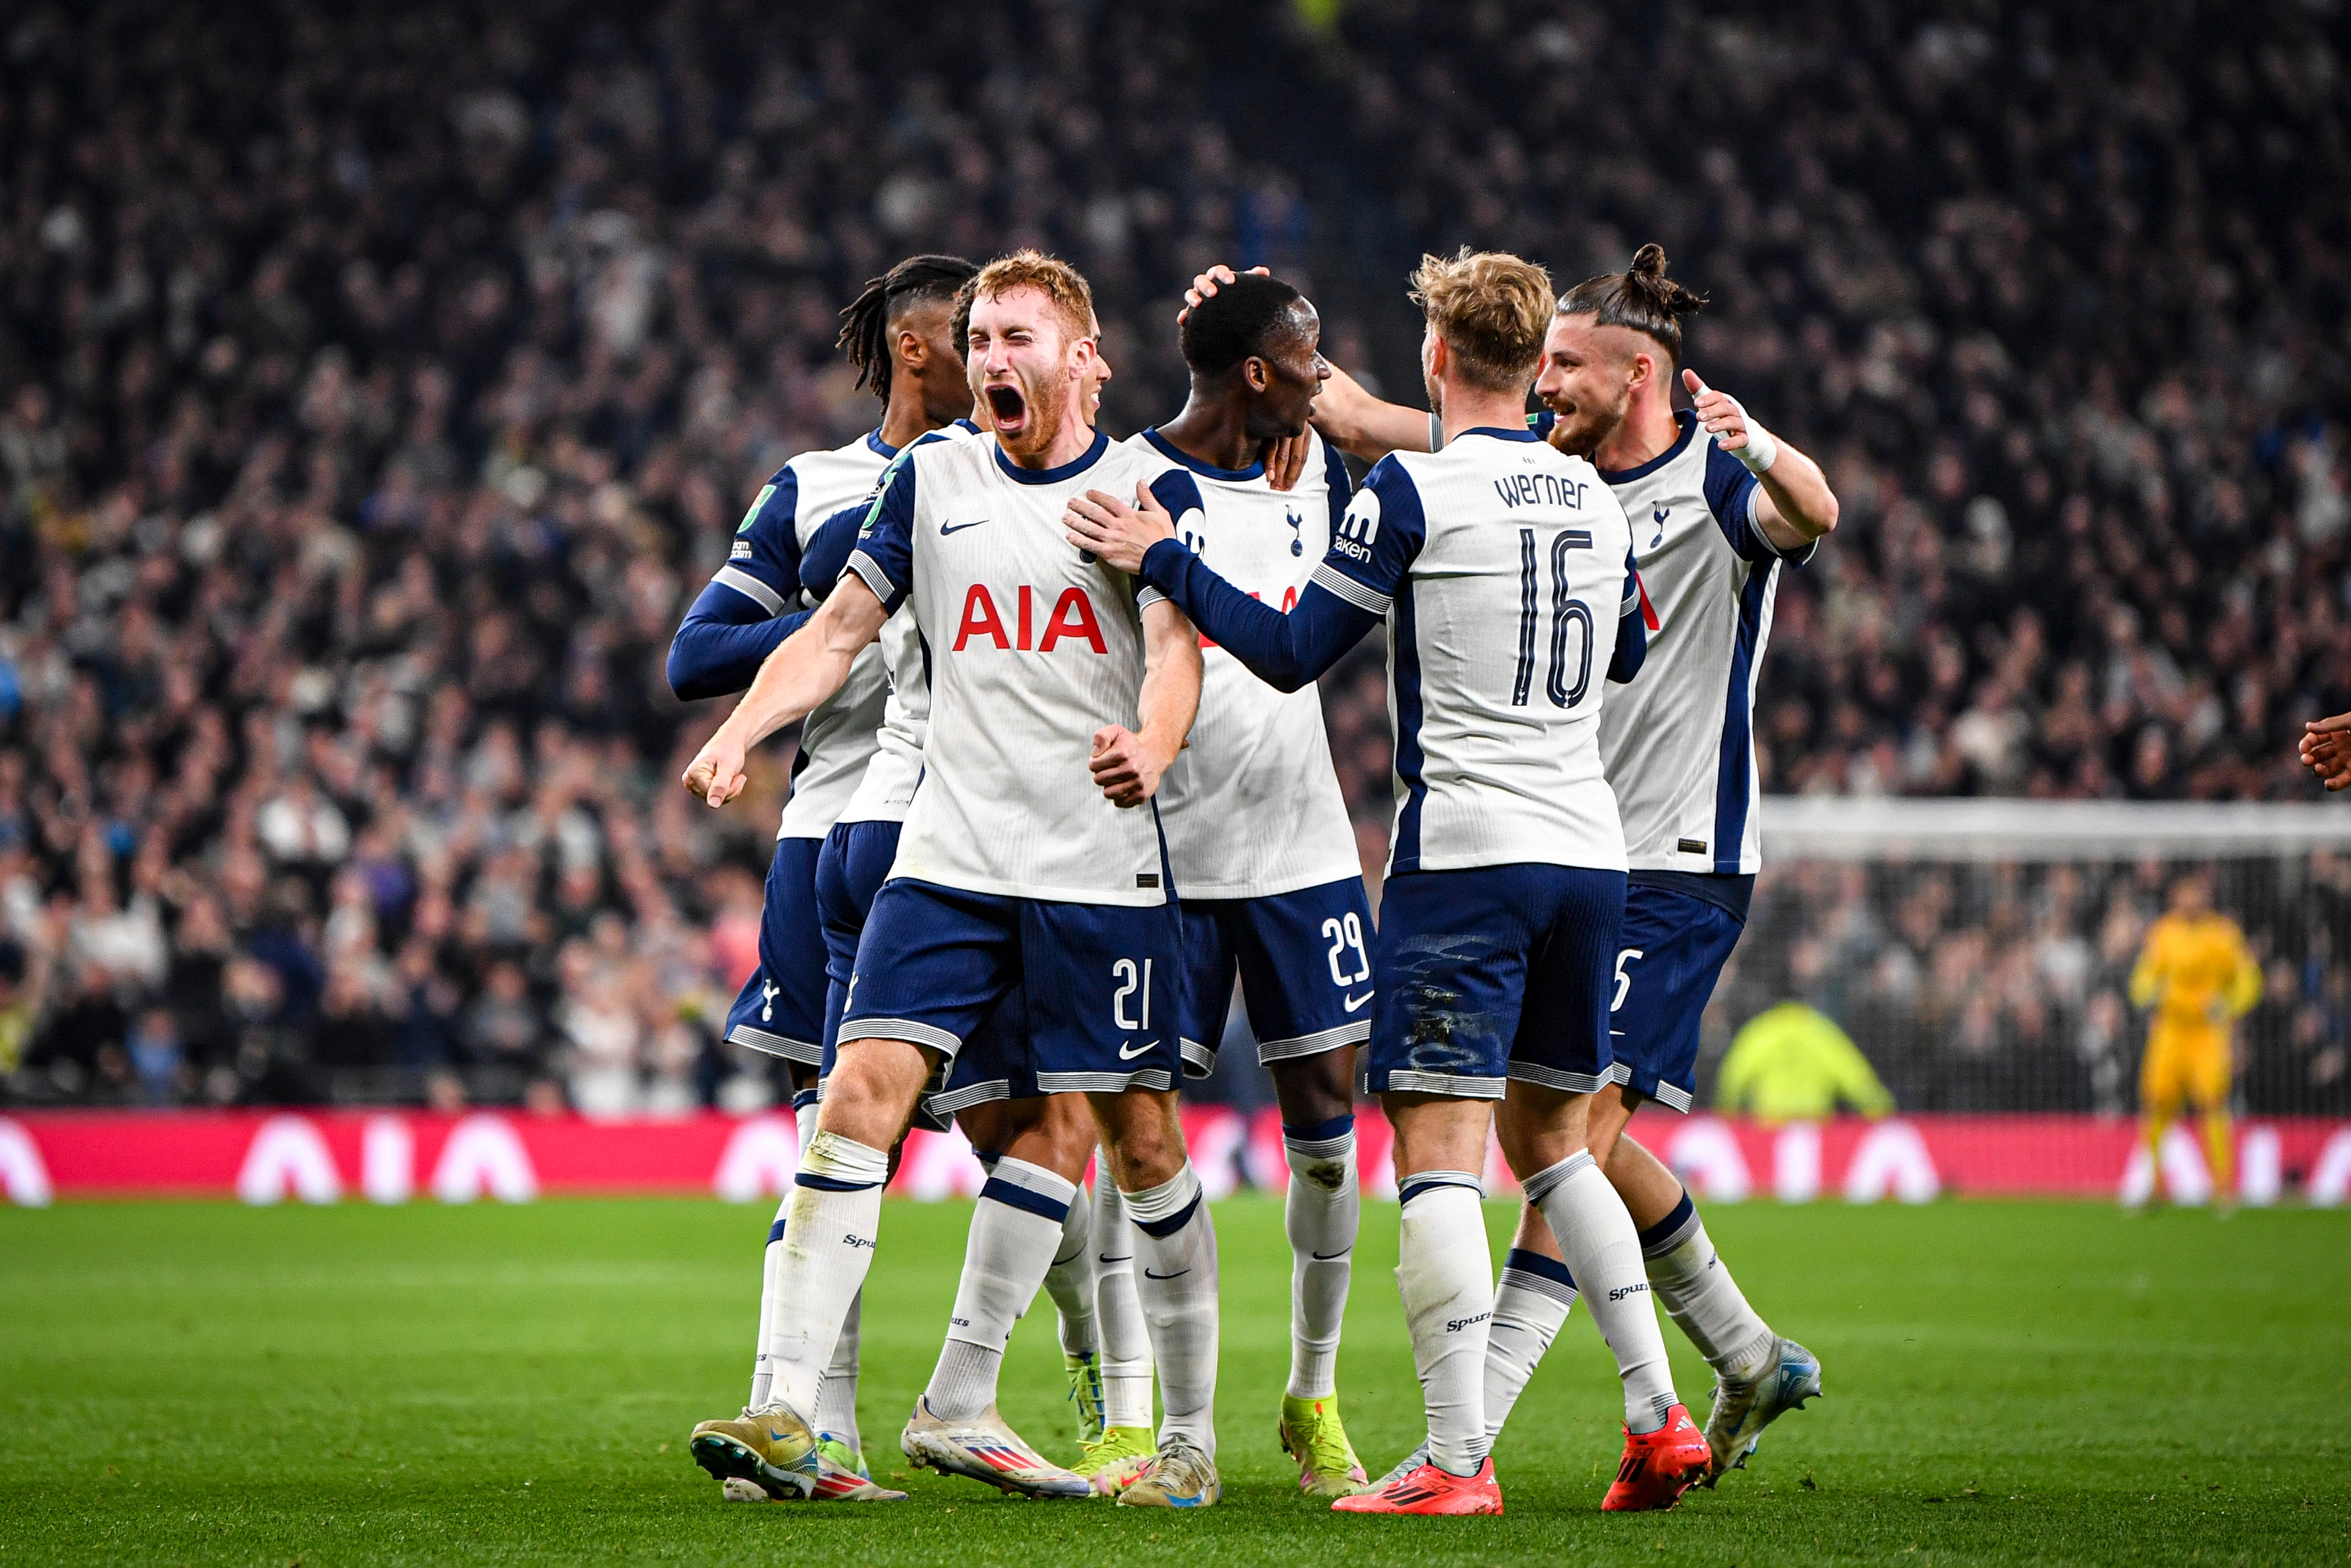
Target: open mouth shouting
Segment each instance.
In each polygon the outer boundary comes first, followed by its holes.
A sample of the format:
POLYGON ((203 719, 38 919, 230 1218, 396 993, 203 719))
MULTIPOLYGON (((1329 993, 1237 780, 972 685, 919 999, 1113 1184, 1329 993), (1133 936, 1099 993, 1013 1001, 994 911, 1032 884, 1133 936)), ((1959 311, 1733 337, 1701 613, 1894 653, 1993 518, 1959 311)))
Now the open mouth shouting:
POLYGON ((1029 403, 1018 385, 1005 383, 988 385, 983 389, 989 409, 992 424, 998 435, 1018 435, 1026 428, 1029 415, 1029 403))

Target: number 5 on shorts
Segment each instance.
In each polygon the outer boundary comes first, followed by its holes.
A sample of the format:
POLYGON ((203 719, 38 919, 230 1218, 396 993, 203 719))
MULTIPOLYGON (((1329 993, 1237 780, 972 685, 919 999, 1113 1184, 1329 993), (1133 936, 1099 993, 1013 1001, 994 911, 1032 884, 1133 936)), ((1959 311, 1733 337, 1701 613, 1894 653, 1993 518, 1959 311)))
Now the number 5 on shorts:
POLYGON ((1628 948, 1619 951, 1614 972, 1615 985, 1610 1009, 1612 1013, 1621 1009, 1630 991, 1632 977, 1625 967, 1629 962, 1641 959, 1646 956, 1643 950, 1628 948))

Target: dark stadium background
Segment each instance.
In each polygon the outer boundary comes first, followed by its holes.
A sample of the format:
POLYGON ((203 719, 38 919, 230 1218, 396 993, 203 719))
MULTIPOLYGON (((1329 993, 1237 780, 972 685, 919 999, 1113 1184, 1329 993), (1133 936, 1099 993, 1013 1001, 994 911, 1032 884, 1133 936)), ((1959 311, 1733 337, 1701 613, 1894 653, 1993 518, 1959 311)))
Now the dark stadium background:
MULTIPOLYGON (((2345 23, 2334 5, 1768 6, 1083 5, 612 6, 28 5, 0 18, 0 1103, 522 1103, 559 1109, 583 1074, 618 1074, 644 1110, 760 1103, 764 1066, 720 1049, 711 1026, 744 970, 789 748, 770 747, 750 795, 714 821, 673 780, 719 712, 668 695, 662 653, 751 493, 789 455, 853 437, 876 412, 832 351, 835 309, 902 253, 1043 246, 1084 268, 1103 302, 1114 434, 1172 413, 1183 392, 1171 323, 1185 279, 1212 260, 1270 264, 1314 295, 1332 357, 1410 398, 1417 327, 1401 280, 1424 246, 1515 248, 1572 282, 1656 239, 1711 303, 1687 358, 1828 467, 1845 518, 1817 565, 1785 580, 1757 720, 1767 789, 1788 793, 2220 800, 2313 798, 2292 752, 2302 719, 2351 706, 2345 23)), ((2162 894, 2160 867, 2120 868, 2070 887, 1793 880, 1709 1022, 1708 1061, 1746 1011, 1802 993, 1842 1016, 1906 1107, 2128 1109, 2130 1036, 2118 982, 2162 894)), ((2351 1109, 2351 862, 2325 855, 2228 884, 2270 967, 2269 998, 2248 1023, 2252 1110, 2351 1109)), ((1370 864, 1385 833, 1388 749, 1376 648, 1325 683, 1334 747, 1370 864)))

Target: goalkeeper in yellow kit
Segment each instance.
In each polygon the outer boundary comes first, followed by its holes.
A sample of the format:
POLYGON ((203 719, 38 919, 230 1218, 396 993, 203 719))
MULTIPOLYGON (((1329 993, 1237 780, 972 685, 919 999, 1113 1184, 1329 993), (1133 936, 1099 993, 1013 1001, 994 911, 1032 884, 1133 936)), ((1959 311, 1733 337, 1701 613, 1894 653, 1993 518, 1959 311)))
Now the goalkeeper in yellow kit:
POLYGON ((2151 926, 2129 980, 2132 1004, 2154 1009, 2140 1079, 2145 1142, 2160 1181, 2160 1144, 2171 1121, 2192 1105, 2200 1120, 2216 1196, 2225 1204, 2231 1184, 2231 1134, 2228 1105, 2233 1076, 2232 1026, 2261 998, 2262 975, 2236 923, 2212 910, 2210 884, 2202 875, 2189 875, 2173 885, 2170 910, 2151 926))

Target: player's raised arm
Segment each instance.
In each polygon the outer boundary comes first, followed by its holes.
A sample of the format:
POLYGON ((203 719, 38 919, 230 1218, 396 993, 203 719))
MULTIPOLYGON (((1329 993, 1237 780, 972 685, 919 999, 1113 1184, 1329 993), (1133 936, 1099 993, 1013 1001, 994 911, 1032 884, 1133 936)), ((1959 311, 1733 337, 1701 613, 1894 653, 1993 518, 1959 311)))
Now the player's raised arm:
POLYGON ((1429 413, 1378 399, 1338 366, 1334 365, 1316 404, 1312 422, 1327 441, 1343 451, 1373 463, 1395 451, 1425 452, 1432 450, 1432 420, 1429 413))
POLYGON ((716 809, 739 794, 746 782, 745 763, 748 749, 778 729, 803 717, 845 683, 857 654, 876 639, 888 615, 883 604, 862 580, 852 575, 844 580, 798 635, 787 640, 768 657, 736 708, 706 742, 683 777, 684 785, 716 809))
POLYGON ((1090 768, 1098 786, 1115 806, 1136 807, 1155 794, 1162 776, 1183 748, 1197 713, 1203 672, 1198 632, 1167 600, 1155 597, 1143 610, 1145 673, 1138 696, 1138 730, 1131 731, 1123 725, 1107 726, 1095 733, 1090 768))
POLYGON ((1761 491, 1755 512, 1756 526, 1773 547, 1784 552, 1801 551, 1836 527, 1839 505, 1818 464, 1791 444, 1771 435, 1731 395, 1708 387, 1694 370, 1685 369, 1682 376, 1699 423, 1720 448, 1738 459, 1756 476, 1761 491))

